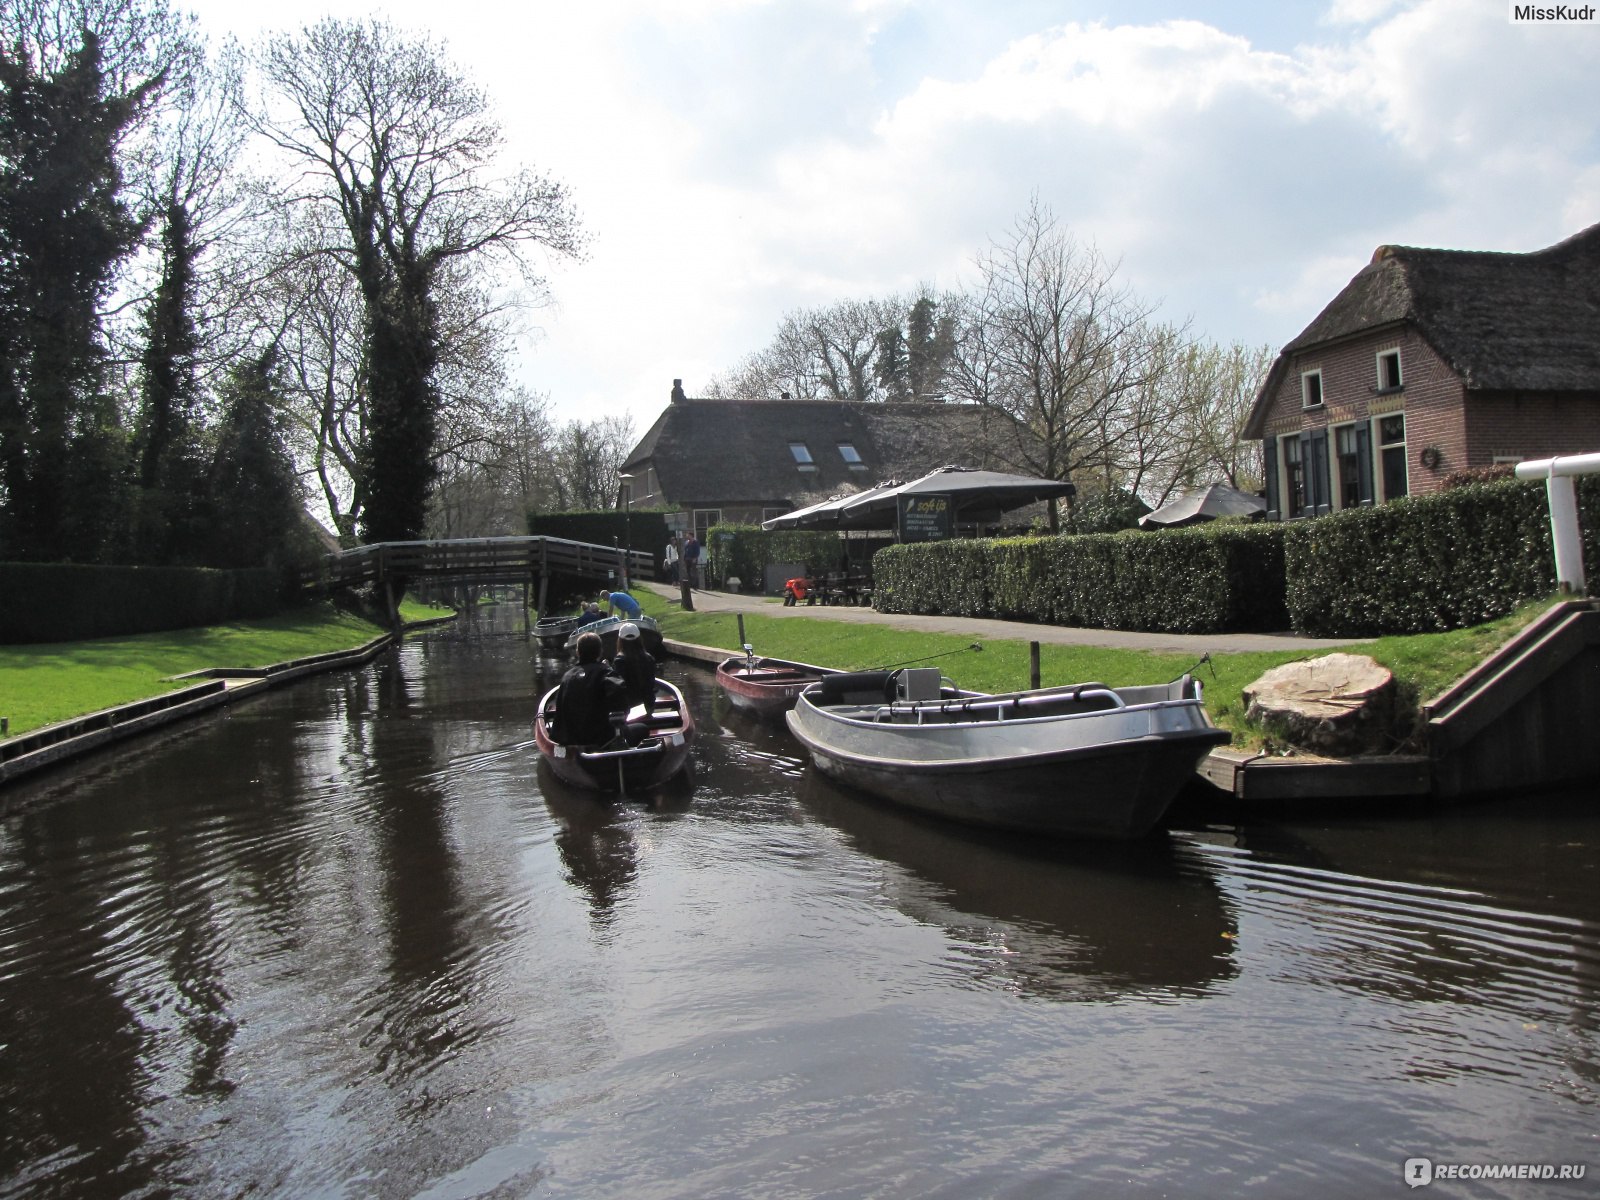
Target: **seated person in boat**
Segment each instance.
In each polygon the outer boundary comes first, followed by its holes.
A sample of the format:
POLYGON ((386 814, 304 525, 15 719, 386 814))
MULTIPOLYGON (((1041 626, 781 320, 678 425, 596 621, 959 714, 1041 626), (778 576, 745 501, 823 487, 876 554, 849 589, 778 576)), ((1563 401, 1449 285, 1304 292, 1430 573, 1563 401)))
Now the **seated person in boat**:
POLYGON ((624 591, 602 593, 601 600, 609 605, 608 614, 619 613, 628 620, 637 620, 643 615, 641 606, 630 594, 624 591))
POLYGON ((563 675, 556 698, 556 709, 550 733, 554 741, 568 745, 602 745, 612 740, 614 732, 610 714, 626 712, 628 703, 623 682, 602 659, 603 644, 598 634, 585 632, 579 636, 576 647, 578 662, 563 675))
MULTIPOLYGON (((656 663, 644 646, 639 628, 633 621, 622 623, 618 632, 618 653, 612 661, 613 672, 621 678, 629 705, 642 705, 647 715, 653 711, 655 698, 656 663)), ((634 741, 633 730, 630 725, 630 741, 634 741)))
POLYGON ((598 602, 590 601, 585 604, 582 613, 578 616, 577 625, 579 627, 604 619, 603 614, 600 612, 598 602))

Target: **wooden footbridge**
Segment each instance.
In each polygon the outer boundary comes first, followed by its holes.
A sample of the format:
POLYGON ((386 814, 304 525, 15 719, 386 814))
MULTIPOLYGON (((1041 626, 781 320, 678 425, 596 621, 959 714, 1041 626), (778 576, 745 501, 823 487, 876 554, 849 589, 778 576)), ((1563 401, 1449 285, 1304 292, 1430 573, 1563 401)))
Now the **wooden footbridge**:
POLYGON ((307 572, 303 581, 309 591, 364 585, 381 586, 390 589, 391 612, 398 598, 391 593, 394 581, 445 580, 469 586, 518 585, 538 588, 538 611, 543 612, 550 577, 560 574, 601 583, 615 581, 620 587, 627 581, 654 578, 654 561, 651 553, 541 536, 377 543, 325 556, 317 568, 307 572))

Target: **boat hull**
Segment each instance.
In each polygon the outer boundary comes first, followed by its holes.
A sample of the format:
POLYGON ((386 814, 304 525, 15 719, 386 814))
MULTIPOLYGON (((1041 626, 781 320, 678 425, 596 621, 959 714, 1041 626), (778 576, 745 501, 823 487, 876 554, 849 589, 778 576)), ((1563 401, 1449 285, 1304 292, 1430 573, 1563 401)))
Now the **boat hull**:
POLYGON ((806 746, 818 770, 843 783, 905 807, 965 824, 1058 837, 1137 838, 1154 828, 1210 748, 1228 741, 1228 735, 1210 725, 1197 699, 1170 698, 1103 711, 1049 713, 1047 699, 1070 689, 1014 694, 971 703, 984 713, 1005 714, 1008 701, 1024 696, 1023 705, 1013 705, 1014 717, 995 715, 983 720, 951 719, 952 704, 880 706, 889 719, 868 720, 870 705, 821 706, 806 693, 786 717, 792 733, 806 746), (919 706, 930 723, 916 723, 919 706))
POLYGON ((657 713, 648 719, 640 706, 628 712, 629 722, 648 722, 652 731, 636 746, 608 749, 591 746, 568 746, 557 742, 549 735, 550 713, 559 687, 550 689, 540 700, 535 721, 535 743, 544 762, 559 779, 575 787, 604 792, 644 792, 662 786, 687 768, 696 730, 693 717, 677 687, 666 681, 657 679, 657 713))
POLYGON ((752 660, 735 655, 719 663, 715 671, 716 682, 734 709, 765 720, 780 721, 786 711, 792 708, 802 691, 828 673, 827 669, 780 659, 762 658, 752 660))
POLYGON ((562 650, 577 625, 578 618, 574 616, 555 618, 542 618, 537 621, 534 628, 534 635, 543 649, 554 651, 562 650))
POLYGON ((613 656, 617 651, 618 631, 623 623, 631 620, 638 625, 646 649, 653 655, 660 654, 663 644, 663 638, 654 619, 647 617, 634 618, 618 617, 609 617, 574 628, 563 641, 563 646, 569 655, 575 655, 577 640, 583 633, 593 632, 601 638, 605 657, 613 656))

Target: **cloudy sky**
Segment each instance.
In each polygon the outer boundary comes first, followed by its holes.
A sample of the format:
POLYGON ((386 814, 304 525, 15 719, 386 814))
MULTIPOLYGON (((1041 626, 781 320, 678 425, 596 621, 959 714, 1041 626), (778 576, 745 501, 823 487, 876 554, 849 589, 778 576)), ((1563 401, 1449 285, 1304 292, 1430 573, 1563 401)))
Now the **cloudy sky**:
POLYGON ((516 374, 567 419, 624 408, 644 432, 681 376, 689 394, 769 341, 781 317, 794 309, 971 281, 973 258, 1038 196, 1082 241, 1094 243, 1162 314, 1216 340, 1278 345, 1296 334, 1383 242, 1518 251, 1544 247, 1600 220, 1600 25, 1514 26, 1506 0, 1285 0, 1276 4, 1154 0, 625 0, 359 4, 335 0, 205 0, 190 4, 209 33, 249 38, 323 17, 380 15, 444 40, 457 64, 493 97, 508 134, 508 160, 549 173, 569 185, 593 242, 588 260, 551 268, 555 304, 536 314, 516 374))

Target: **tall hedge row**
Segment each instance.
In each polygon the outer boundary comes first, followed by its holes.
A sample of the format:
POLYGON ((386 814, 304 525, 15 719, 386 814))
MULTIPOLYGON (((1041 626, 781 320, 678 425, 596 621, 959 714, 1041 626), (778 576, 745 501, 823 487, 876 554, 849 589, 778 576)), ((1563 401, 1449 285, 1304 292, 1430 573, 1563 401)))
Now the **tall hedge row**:
MULTIPOLYGON (((1434 495, 1405 499, 1366 509, 1350 510, 1287 526, 1285 544, 1287 600, 1295 630, 1313 635, 1359 636, 1431 632, 1465 627, 1503 616, 1524 601, 1550 593, 1555 585, 1552 545, 1544 484, 1513 481, 1465 486, 1434 495)), ((1586 572, 1600 573, 1600 479, 1592 476, 1577 480, 1586 572)))
POLYGON ((283 607, 287 595, 284 576, 273 569, 215 570, 198 568, 97 566, 73 564, 0 563, 0 644, 64 642, 185 628, 271 615, 283 607))
POLYGON ((611 510, 528 515, 526 523, 528 535, 551 537, 603 546, 616 545, 651 554, 657 571, 661 570, 663 551, 670 537, 664 512, 653 510, 611 510))
POLYGON ((1028 620, 1079 627, 1190 633, 1283 629, 1289 623, 1284 604, 1283 527, 1221 524, 1190 529, 1132 534, 952 541, 893 546, 874 557, 875 606, 887 611, 1028 620))
POLYGON ((733 576, 740 579, 742 588, 747 591, 759 590, 763 584, 766 568, 772 563, 800 563, 817 572, 839 569, 844 545, 835 532, 790 530, 765 531, 758 526, 727 523, 713 526, 707 532, 710 578, 720 580, 733 576))

